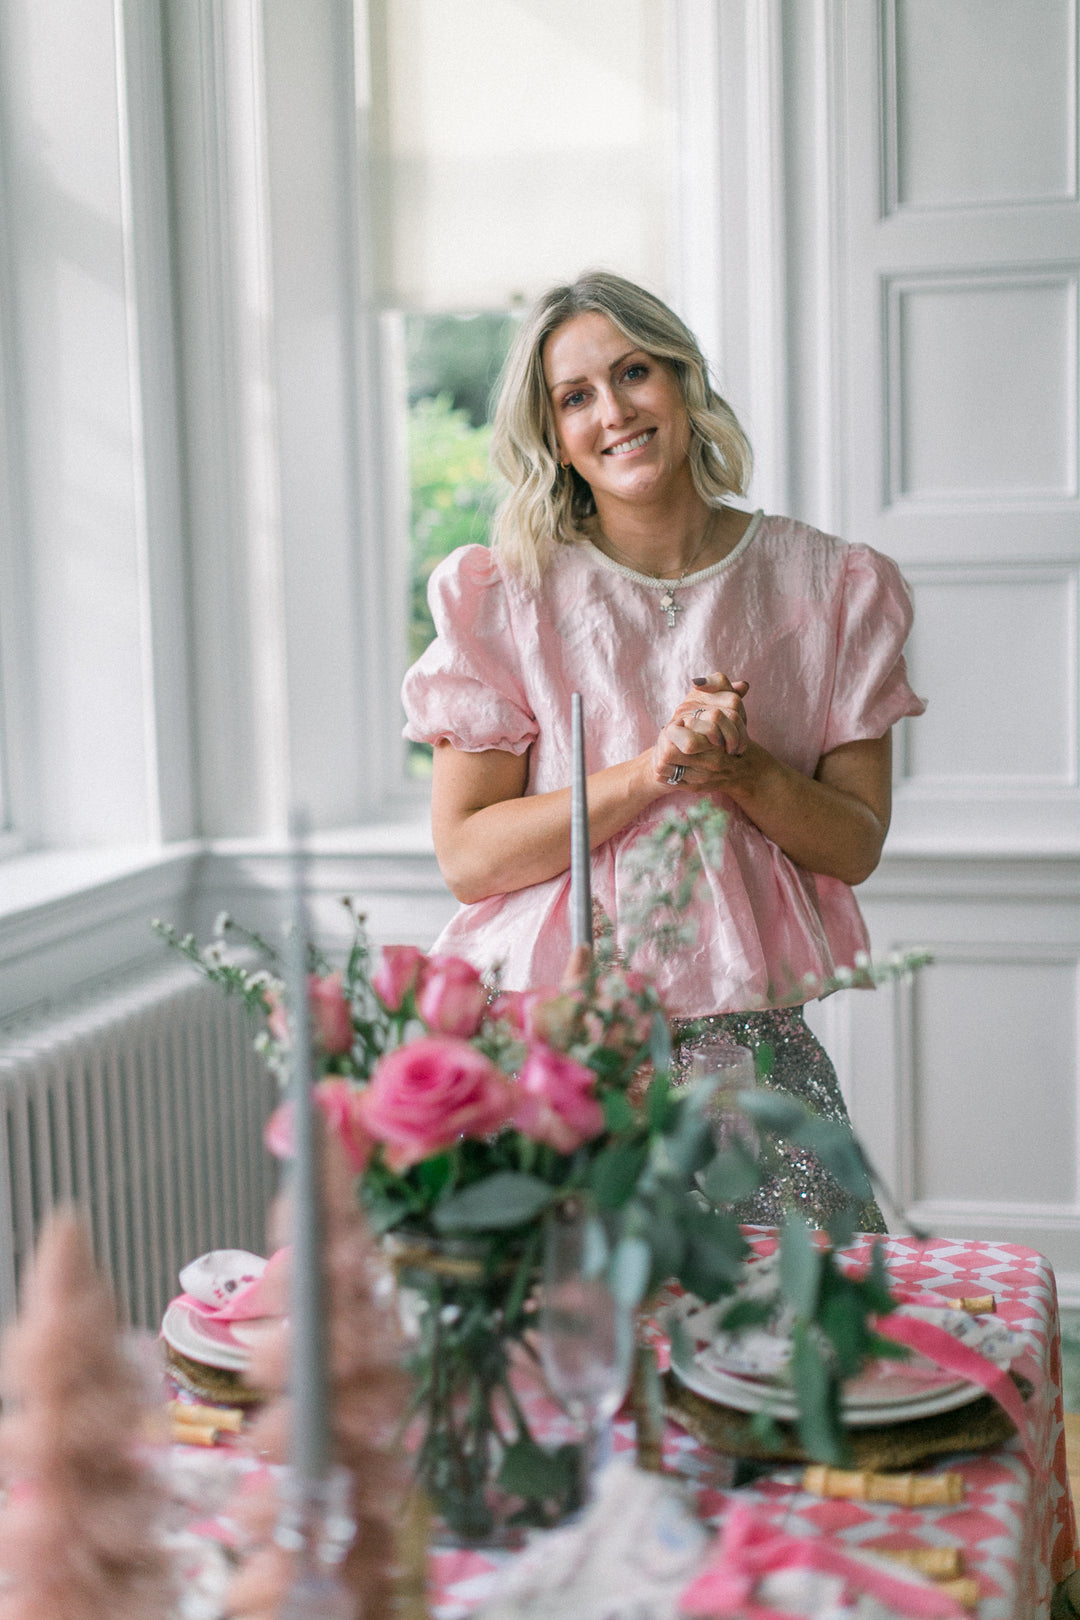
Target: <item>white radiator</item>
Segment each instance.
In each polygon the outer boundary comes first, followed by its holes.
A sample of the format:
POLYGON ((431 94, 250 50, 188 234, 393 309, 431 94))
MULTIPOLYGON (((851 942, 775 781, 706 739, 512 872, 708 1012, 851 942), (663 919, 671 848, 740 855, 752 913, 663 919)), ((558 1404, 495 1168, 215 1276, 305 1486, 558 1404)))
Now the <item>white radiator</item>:
POLYGON ((89 1217, 97 1259, 112 1281, 122 1313, 132 1325, 156 1328, 168 1299, 178 1291, 177 1272, 186 1261, 212 1248, 236 1246, 264 1252, 266 1208, 273 1189, 274 1167, 262 1144, 263 1125, 275 1101, 276 1085, 251 1049, 252 1027, 242 1002, 225 998, 183 964, 171 963, 161 971, 129 982, 92 1002, 0 1041, 0 1323, 14 1312, 19 1280, 45 1213, 56 1203, 74 1203, 89 1217))

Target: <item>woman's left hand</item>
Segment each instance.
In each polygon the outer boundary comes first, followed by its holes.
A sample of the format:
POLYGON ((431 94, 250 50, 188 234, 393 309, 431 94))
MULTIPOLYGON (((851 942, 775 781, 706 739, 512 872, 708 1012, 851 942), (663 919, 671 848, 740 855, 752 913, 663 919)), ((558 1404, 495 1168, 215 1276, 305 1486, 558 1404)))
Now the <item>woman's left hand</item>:
POLYGON ((723 672, 714 672, 707 676, 695 678, 692 690, 676 708, 672 723, 680 729, 706 738, 710 744, 731 756, 740 756, 745 753, 749 740, 746 715, 743 700, 749 689, 749 683, 744 680, 731 681, 723 672))

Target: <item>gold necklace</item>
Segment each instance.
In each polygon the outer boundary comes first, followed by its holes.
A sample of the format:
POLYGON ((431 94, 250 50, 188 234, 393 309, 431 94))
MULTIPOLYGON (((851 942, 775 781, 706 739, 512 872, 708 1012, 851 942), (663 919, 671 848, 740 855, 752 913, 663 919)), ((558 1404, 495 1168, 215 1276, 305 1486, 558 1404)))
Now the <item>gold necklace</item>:
POLYGON ((660 609, 666 614, 668 627, 675 627, 677 612, 683 611, 674 594, 694 565, 704 552, 711 538, 716 512, 715 508, 710 511, 701 540, 698 546, 675 580, 663 580, 662 576, 653 574, 639 566, 601 530, 600 535, 608 547, 626 562, 633 572, 647 575, 662 582, 664 586, 659 602, 660 609))

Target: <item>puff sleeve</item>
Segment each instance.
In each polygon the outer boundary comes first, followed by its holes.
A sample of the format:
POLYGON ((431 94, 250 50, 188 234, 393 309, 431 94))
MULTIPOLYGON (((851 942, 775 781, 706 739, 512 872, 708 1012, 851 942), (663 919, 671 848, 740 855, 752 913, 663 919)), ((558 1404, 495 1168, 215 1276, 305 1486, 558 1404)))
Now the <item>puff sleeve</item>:
POLYGON ((406 675, 401 693, 408 721, 403 733, 409 740, 430 743, 446 741, 464 752, 499 750, 519 755, 528 749, 539 729, 525 692, 506 587, 490 550, 475 544, 456 551, 437 565, 429 581, 428 600, 438 635, 406 675))
POLYGON ((852 545, 848 549, 837 627, 837 649, 834 680, 822 753, 826 753, 844 743, 881 737, 900 717, 921 715, 927 706, 909 686, 903 650, 913 619, 910 591, 894 562, 867 546, 852 545))

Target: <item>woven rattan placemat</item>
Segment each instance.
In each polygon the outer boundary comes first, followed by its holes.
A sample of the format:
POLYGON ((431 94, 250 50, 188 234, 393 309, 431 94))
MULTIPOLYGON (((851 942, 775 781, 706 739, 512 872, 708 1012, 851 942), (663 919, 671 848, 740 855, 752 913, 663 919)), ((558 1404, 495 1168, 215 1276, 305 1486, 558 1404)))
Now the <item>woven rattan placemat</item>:
MULTIPOLYGON (((951 1412, 877 1427, 851 1428, 847 1431, 853 1454, 853 1467, 877 1471, 908 1468, 930 1458, 954 1451, 990 1449, 1015 1433, 1011 1420, 991 1396, 982 1396, 951 1412)), ((728 1455, 777 1462, 808 1462, 812 1460, 801 1446, 794 1424, 775 1422, 781 1447, 771 1449, 753 1432, 751 1415, 712 1402, 683 1387, 670 1372, 663 1377, 666 1415, 706 1446, 728 1455)), ((1013 1375, 1025 1399, 1032 1388, 1026 1381, 1013 1375)))
POLYGON ((208 1367, 182 1355, 166 1342, 165 1347, 167 1368, 170 1376, 180 1387, 197 1396, 212 1403, 242 1407, 255 1406, 265 1398, 261 1392, 254 1390, 244 1382, 242 1375, 236 1372, 208 1367))

